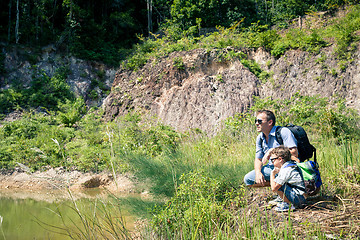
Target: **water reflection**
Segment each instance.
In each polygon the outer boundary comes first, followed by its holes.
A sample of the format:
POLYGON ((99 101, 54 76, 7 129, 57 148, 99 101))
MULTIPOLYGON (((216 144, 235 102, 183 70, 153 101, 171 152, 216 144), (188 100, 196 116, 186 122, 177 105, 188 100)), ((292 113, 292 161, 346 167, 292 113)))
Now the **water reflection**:
MULTIPOLYGON (((0 191, 0 215, 3 219, 0 232, 0 239, 4 238, 13 240, 40 239, 50 239, 54 240, 61 239, 71 239, 65 235, 67 230, 81 231, 84 222, 80 218, 76 208, 84 215, 92 217, 96 215, 101 219, 111 207, 117 208, 121 205, 121 210, 119 209, 118 213, 112 210, 110 218, 118 220, 122 217, 126 225, 126 229, 133 230, 134 226, 133 224, 136 217, 133 210, 129 204, 121 204, 122 199, 129 199, 129 194, 123 195, 117 195, 116 198, 110 197, 108 192, 98 189, 92 189, 86 191, 71 193, 64 191, 30 192, 18 191, 20 192, 10 191, 0 191), (107 210, 104 210, 104 205, 107 210)), ((131 194, 130 198, 134 199, 138 202, 142 202, 140 194, 131 194)))

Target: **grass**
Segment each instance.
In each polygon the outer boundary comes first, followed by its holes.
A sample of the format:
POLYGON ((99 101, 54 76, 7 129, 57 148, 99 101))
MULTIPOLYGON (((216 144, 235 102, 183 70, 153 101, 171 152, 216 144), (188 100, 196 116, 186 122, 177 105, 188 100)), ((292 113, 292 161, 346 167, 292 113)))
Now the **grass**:
MULTIPOLYGON (((98 114, 90 113, 72 125, 66 125, 57 119, 57 115, 29 113, 17 121, 6 123, 0 128, 1 144, 0 150, 2 167, 10 168, 18 163, 25 165, 32 171, 47 166, 65 166, 67 170, 100 171, 107 168, 115 173, 130 172, 137 176, 139 182, 145 182, 152 195, 160 199, 158 206, 151 211, 144 238, 173 239, 232 239, 249 238, 298 239, 307 234, 322 239, 326 238, 323 232, 341 237, 357 237, 360 230, 357 224, 359 220, 356 198, 360 193, 359 156, 360 152, 358 116, 353 110, 345 108, 343 102, 329 103, 325 98, 301 96, 296 93, 290 101, 263 99, 256 99, 255 105, 249 112, 237 115, 224 122, 223 130, 215 136, 210 137, 198 131, 179 133, 170 127, 150 122, 143 123, 140 114, 132 113, 112 123, 102 123, 98 114), (262 192, 255 192, 245 189, 243 185, 243 176, 253 168, 254 148, 256 133, 253 123, 254 110, 268 108, 274 111, 280 125, 290 122, 304 126, 317 150, 319 163, 324 186, 319 196, 311 201, 308 209, 285 215, 277 215, 267 208, 265 203, 272 194, 268 191, 262 192), (341 222, 343 226, 340 230, 336 222, 341 222), (314 212, 319 219, 312 218, 314 212), (340 218, 341 214, 347 218, 340 218)), ((97 237, 128 238, 129 231, 122 224, 121 219, 113 217, 112 213, 122 214, 116 198, 114 205, 101 204, 94 207, 94 214, 85 216, 75 204, 73 208, 83 226, 65 226, 68 235, 74 239, 93 239, 97 237)))
MULTIPOLYGON (((151 190, 154 196, 158 195, 163 201, 149 213, 145 226, 137 233, 143 239, 308 239, 316 238, 327 239, 331 236, 347 239, 353 239, 359 237, 359 229, 360 214, 356 198, 360 193, 359 165, 360 143, 357 139, 343 141, 311 134, 310 138, 318 150, 318 160, 324 184, 319 195, 310 199, 306 209, 284 214, 277 214, 266 207, 266 202, 273 194, 268 190, 252 191, 243 187, 242 180, 245 173, 253 168, 253 148, 254 138, 256 134, 252 126, 244 127, 241 132, 248 132, 253 134, 234 135, 232 131, 226 131, 214 137, 193 135, 183 139, 175 152, 168 152, 152 157, 146 157, 140 154, 127 156, 130 166, 142 180, 148 179, 152 180, 151 190)), ((95 231, 111 231, 111 224, 100 226, 94 219, 85 221, 84 226, 95 231)), ((114 225, 121 229, 121 223, 114 221, 114 225)), ((101 211, 108 211, 113 208, 110 206, 101 211)), ((100 211, 104 218, 108 215, 100 211)), ((80 239, 75 234, 73 239, 80 239)), ((90 235, 85 236, 92 240, 90 235)))
MULTIPOLYGON (((360 194, 359 168, 360 164, 355 160, 349 160, 357 158, 360 150, 358 141, 351 141, 340 144, 324 138, 317 146, 319 152, 324 153, 319 155, 318 159, 324 184, 322 191, 318 196, 309 200, 309 206, 305 209, 286 215, 279 215, 266 208, 266 199, 272 195, 269 191, 265 191, 266 196, 263 196, 264 192, 250 191, 236 193, 240 200, 245 202, 245 205, 236 205, 236 200, 229 197, 223 202, 213 199, 211 202, 208 198, 211 193, 208 189, 205 194, 196 195, 202 192, 198 188, 202 178, 206 175, 215 181, 217 179, 224 184, 223 195, 227 196, 225 188, 234 186, 238 190, 242 189, 242 172, 230 172, 225 168, 220 170, 217 176, 207 170, 228 157, 224 157, 217 162, 207 161, 201 171, 204 175, 199 175, 191 181, 192 175, 178 186, 176 193, 155 216, 154 231, 160 235, 159 239, 207 239, 211 238, 220 239, 296 239, 316 237, 320 239, 326 239, 331 235, 348 239, 356 238, 360 229, 356 225, 360 219, 360 215, 355 198, 360 194), (220 205, 227 214, 223 220, 218 213, 211 210, 220 205), (221 175, 236 177, 230 186, 227 178, 221 178, 221 175), (337 221, 343 223, 342 227, 338 228, 337 221), (233 204, 225 205, 225 201, 229 201, 233 204), (346 217, 339 219, 342 212, 346 217), (314 218, 314 214, 318 214, 318 218, 314 218), (189 194, 184 198, 184 193, 189 194)), ((225 161, 224 165, 240 168, 246 164, 238 159, 239 165, 230 164, 225 161)), ((240 151, 247 148, 238 142, 237 146, 240 151)), ((208 183, 201 186, 205 188, 212 184, 208 183)), ((198 156, 194 153, 194 163, 198 156)), ((246 159, 251 163, 252 159, 246 159)))

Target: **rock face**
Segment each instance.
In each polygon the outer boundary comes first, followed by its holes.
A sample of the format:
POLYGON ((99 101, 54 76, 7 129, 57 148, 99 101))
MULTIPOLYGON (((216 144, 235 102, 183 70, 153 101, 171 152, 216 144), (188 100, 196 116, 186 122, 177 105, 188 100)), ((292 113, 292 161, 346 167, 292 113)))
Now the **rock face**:
POLYGON ((103 99, 107 96, 106 92, 111 90, 110 89, 115 76, 116 70, 100 63, 81 60, 71 56, 65 56, 57 52, 52 44, 37 51, 23 47, 3 47, 2 51, 5 57, 3 65, 6 72, 3 76, 0 72, 0 88, 5 89, 9 87, 9 82, 18 81, 25 86, 24 87, 28 86, 33 79, 33 76, 37 71, 44 72, 47 76, 52 77, 60 68, 67 68, 69 73, 67 81, 71 89, 76 95, 84 98, 88 106, 101 106, 103 99))
POLYGON ((217 124, 228 117, 245 110, 252 104, 252 95, 258 95, 258 88, 259 80, 246 68, 239 61, 227 62, 221 62, 217 59, 218 51, 208 52, 202 48, 188 52, 176 52, 165 58, 149 63, 139 72, 119 71, 116 76, 112 91, 104 103, 107 118, 109 119, 125 113, 132 109, 144 111, 157 116, 165 124, 173 125, 178 131, 194 128, 209 131, 215 130, 217 124), (182 59, 182 63, 174 64, 175 59, 182 59))
POLYGON ((121 69, 117 72, 110 95, 104 100, 105 117, 110 120, 134 110, 157 116, 160 121, 171 126, 180 131, 184 131, 190 128, 197 128, 210 133, 216 131, 218 125, 226 118, 245 111, 253 104, 253 96, 268 97, 275 99, 288 99, 294 94, 298 92, 302 95, 328 97, 338 97, 346 99, 348 105, 360 111, 360 97, 359 93, 360 75, 360 51, 354 52, 354 61, 346 63, 346 68, 342 68, 340 63, 335 57, 330 47, 315 55, 299 50, 291 50, 277 60, 262 49, 247 53, 247 57, 257 62, 263 70, 272 74, 272 79, 262 82, 238 60, 225 60, 220 57, 230 51, 241 51, 239 50, 229 49, 208 51, 204 49, 198 49, 187 52, 175 52, 166 57, 148 62, 142 69, 135 71, 121 69))
POLYGON ((208 133, 216 133, 223 120, 235 114, 243 112, 253 105, 253 96, 268 97, 275 99, 288 99, 297 92, 303 95, 345 99, 348 106, 360 111, 360 43, 357 47, 350 61, 342 61, 337 59, 332 46, 322 49, 320 53, 314 54, 299 50, 290 50, 277 59, 262 49, 252 50, 230 48, 218 50, 197 49, 190 51, 174 52, 165 57, 149 61, 144 67, 137 71, 128 70, 121 68, 117 71, 102 64, 80 60, 73 57, 65 57, 57 53, 52 46, 45 47, 34 56, 30 50, 24 48, 8 49, 3 48, 6 76, 0 76, 0 88, 4 89, 8 88, 11 81, 18 80, 25 86, 30 83, 34 69, 44 71, 50 78, 61 67, 67 67, 70 73, 67 80, 74 92, 85 99, 88 106, 103 106, 106 120, 111 120, 134 110, 154 116, 163 123, 171 126, 180 131, 185 131, 191 129, 199 129, 208 133), (229 52, 234 53, 241 51, 246 54, 248 60, 252 60, 259 64, 263 71, 270 73, 271 77, 265 81, 258 78, 236 58, 230 59, 224 58, 229 52), (102 86, 93 84, 100 82, 102 86), (93 98, 94 93, 99 97, 93 98), (110 95, 106 93, 111 90, 110 95))

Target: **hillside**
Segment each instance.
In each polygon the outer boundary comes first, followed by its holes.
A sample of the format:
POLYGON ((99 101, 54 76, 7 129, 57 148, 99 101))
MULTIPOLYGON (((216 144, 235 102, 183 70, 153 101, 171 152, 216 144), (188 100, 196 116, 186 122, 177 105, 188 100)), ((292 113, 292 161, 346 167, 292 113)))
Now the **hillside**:
MULTIPOLYGON (((347 57, 339 57, 339 43, 334 41, 335 37, 328 36, 326 40, 312 43, 320 51, 311 51, 297 47, 288 50, 278 57, 274 57, 265 47, 251 48, 243 48, 230 46, 223 48, 199 48, 186 51, 176 51, 164 56, 150 58, 144 66, 138 70, 130 70, 123 67, 119 69, 116 75, 110 95, 104 101, 105 118, 109 120, 128 113, 131 109, 157 116, 163 123, 171 125, 177 130, 184 131, 190 128, 196 128, 208 132, 212 132, 229 116, 246 111, 252 105, 254 95, 261 98, 282 99, 289 99, 296 93, 305 96, 316 96, 325 97, 329 99, 343 99, 347 106, 355 109, 360 113, 360 68, 359 30, 353 33, 355 42, 351 44, 351 49, 342 50, 347 57)), ((347 17, 348 11, 342 11, 332 18, 323 13, 305 18, 300 26, 296 21, 292 28, 301 31, 313 31, 318 30, 320 26, 327 26, 333 24, 336 19, 347 17)), ((291 33, 289 29, 282 32, 282 36, 291 33)))

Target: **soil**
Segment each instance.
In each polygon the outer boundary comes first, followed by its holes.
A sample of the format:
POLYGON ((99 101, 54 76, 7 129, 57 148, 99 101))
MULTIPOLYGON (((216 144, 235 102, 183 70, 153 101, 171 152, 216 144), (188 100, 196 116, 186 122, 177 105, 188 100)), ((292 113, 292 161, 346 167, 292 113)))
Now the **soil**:
POLYGON ((317 239, 317 237, 310 237, 316 235, 320 232, 324 234, 324 239, 360 239, 360 196, 359 194, 360 186, 354 184, 354 191, 350 197, 345 199, 340 197, 339 195, 322 193, 316 196, 307 198, 307 206, 302 209, 296 209, 295 211, 282 213, 276 212, 274 207, 267 205, 268 201, 274 197, 270 189, 254 189, 250 190, 247 201, 251 204, 239 211, 239 218, 246 217, 250 221, 249 225, 258 224, 259 220, 263 223, 264 231, 267 228, 284 228, 289 222, 289 217, 296 232, 296 239, 317 239))
POLYGON ((50 168, 45 171, 39 171, 32 173, 19 169, 7 172, 2 172, 0 175, 0 195, 15 198, 32 198, 36 200, 42 200, 53 201, 57 199, 69 197, 69 192, 71 192, 74 197, 92 197, 93 195, 90 190, 96 190, 100 193, 103 189, 104 194, 108 194, 108 191, 115 194, 130 193, 134 192, 134 181, 132 176, 128 175, 118 175, 114 178, 112 174, 108 172, 94 173, 82 173, 78 171, 67 171, 63 168, 50 168))

